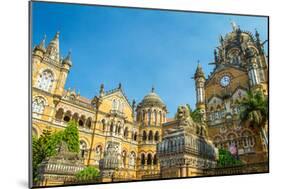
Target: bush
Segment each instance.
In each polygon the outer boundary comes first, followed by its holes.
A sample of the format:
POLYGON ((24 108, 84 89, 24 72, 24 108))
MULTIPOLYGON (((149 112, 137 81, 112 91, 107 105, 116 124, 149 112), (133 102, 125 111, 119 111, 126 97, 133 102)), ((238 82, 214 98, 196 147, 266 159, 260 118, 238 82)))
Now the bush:
POLYGON ((53 156, 57 154, 57 148, 59 144, 64 140, 67 144, 69 151, 79 153, 80 148, 79 147, 79 135, 77 125, 78 124, 74 121, 70 121, 67 126, 65 130, 53 133, 52 132, 48 130, 44 130, 42 134, 38 139, 35 137, 32 138, 32 153, 33 175, 33 179, 35 183, 38 179, 38 169, 39 165, 45 158, 53 156))
POLYGON ((242 161, 236 158, 227 150, 223 149, 219 149, 219 158, 218 163, 217 161, 219 167, 229 167, 233 166, 242 165, 242 161))
POLYGON ((87 167, 81 171, 79 172, 75 175, 77 180, 80 181, 87 181, 94 180, 99 177, 99 173, 100 173, 98 169, 94 167, 90 166, 88 167, 87 167))

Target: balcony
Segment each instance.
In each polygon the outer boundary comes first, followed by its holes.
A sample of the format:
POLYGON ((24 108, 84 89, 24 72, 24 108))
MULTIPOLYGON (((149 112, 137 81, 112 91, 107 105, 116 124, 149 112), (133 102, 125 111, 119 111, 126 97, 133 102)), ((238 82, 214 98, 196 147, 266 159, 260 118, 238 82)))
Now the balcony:
POLYGON ((119 117, 123 117, 126 115, 124 113, 118 110, 110 110, 110 115, 119 116, 119 117))

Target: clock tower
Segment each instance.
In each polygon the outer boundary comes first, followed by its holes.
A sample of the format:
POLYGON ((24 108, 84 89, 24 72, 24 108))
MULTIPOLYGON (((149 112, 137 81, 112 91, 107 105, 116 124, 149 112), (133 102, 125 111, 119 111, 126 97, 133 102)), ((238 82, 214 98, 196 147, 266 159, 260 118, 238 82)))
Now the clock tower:
POLYGON ((237 25, 233 23, 231 32, 224 37, 220 36, 220 43, 214 52, 214 60, 211 64, 215 66, 212 72, 205 78, 202 68, 199 64, 194 76, 196 87, 197 101, 196 106, 204 113, 208 127, 208 132, 210 138, 218 148, 230 149, 235 147, 237 151, 237 155, 246 163, 254 163, 266 161, 267 156, 265 144, 257 130, 247 123, 243 123, 240 119, 240 113, 242 108, 241 101, 246 98, 248 91, 261 91, 267 98, 268 92, 268 69, 267 58, 263 46, 264 42, 260 42, 259 34, 256 30, 254 35, 250 32, 241 30, 237 25))

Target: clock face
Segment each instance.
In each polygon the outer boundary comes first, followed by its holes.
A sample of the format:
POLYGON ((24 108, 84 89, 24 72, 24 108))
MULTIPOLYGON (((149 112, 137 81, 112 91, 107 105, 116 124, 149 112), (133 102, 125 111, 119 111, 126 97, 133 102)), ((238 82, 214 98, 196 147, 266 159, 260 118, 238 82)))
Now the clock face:
POLYGON ((220 80, 220 83, 222 87, 225 87, 229 85, 230 83, 230 77, 228 75, 224 75, 220 80))

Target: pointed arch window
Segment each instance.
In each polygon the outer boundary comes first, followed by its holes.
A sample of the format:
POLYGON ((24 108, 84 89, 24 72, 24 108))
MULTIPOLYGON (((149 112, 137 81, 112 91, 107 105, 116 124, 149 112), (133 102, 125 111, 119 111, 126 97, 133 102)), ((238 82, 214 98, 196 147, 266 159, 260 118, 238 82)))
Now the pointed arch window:
POLYGON ((42 90, 47 91, 51 91, 53 85, 54 79, 53 73, 49 70, 46 70, 42 72, 39 76, 37 83, 37 87, 42 90))
POLYGON ((86 157, 87 149, 87 145, 85 141, 81 140, 80 143, 80 149, 81 157, 84 158, 86 157))
POLYGON ((36 97, 33 101, 32 106, 32 111, 38 114, 42 114, 44 110, 46 103, 44 98, 40 97, 36 97))
POLYGON ((112 103, 112 109, 115 110, 117 109, 117 102, 115 98, 112 103))
POLYGON ((148 126, 150 126, 151 122, 151 111, 149 109, 148 114, 148 126))

